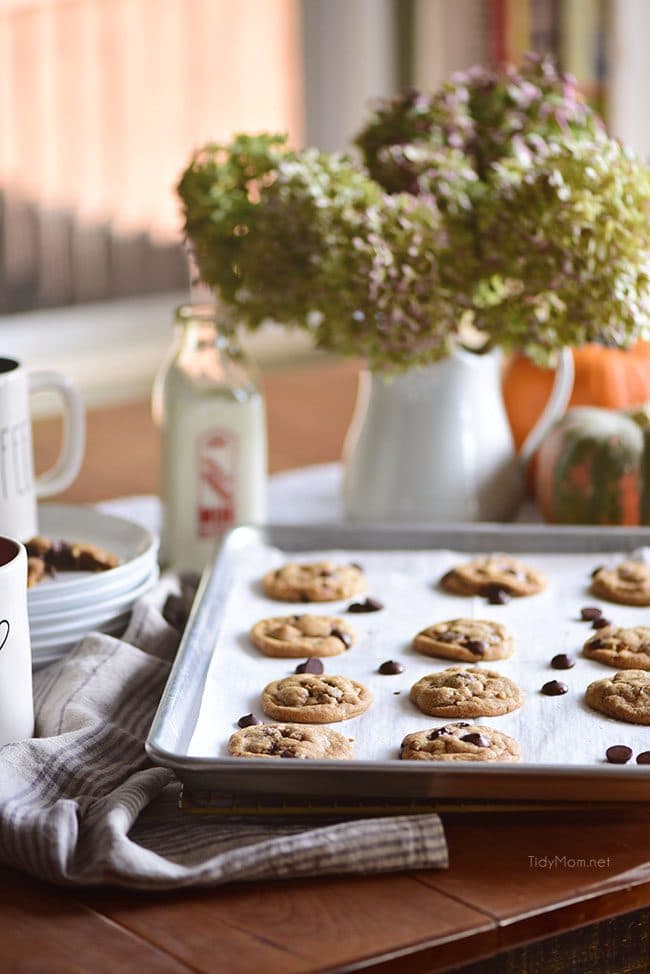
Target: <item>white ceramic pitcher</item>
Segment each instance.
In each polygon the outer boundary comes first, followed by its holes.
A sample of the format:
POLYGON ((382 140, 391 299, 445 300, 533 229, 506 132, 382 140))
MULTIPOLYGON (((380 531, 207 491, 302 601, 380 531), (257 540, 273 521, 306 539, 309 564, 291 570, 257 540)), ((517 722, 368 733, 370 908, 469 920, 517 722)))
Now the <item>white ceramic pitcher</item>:
POLYGON ((561 353, 552 394, 541 417, 516 456, 501 392, 502 354, 496 349, 482 355, 457 348, 450 356, 438 363, 389 379, 365 371, 361 376, 356 408, 344 448, 345 469, 343 487, 344 504, 347 516, 360 521, 504 521, 513 517, 522 498, 524 469, 552 423, 565 411, 573 386, 573 359, 569 348, 561 353))

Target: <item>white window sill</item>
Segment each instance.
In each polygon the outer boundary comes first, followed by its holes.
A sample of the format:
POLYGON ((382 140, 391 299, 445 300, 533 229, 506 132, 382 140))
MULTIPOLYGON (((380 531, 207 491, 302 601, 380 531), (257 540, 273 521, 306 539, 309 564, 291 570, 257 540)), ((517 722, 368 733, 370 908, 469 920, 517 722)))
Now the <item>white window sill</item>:
MULTIPOLYGON (((18 359, 30 370, 54 369, 67 375, 77 384, 88 407, 134 401, 149 397, 155 374, 171 342, 175 308, 188 299, 186 293, 180 292, 75 306, 0 317, 0 355, 18 359)), ((317 356, 308 335, 269 324, 254 334, 242 334, 242 344, 247 353, 262 367, 317 356)), ((56 399, 47 393, 34 398, 33 414, 39 417, 58 412, 56 399)))

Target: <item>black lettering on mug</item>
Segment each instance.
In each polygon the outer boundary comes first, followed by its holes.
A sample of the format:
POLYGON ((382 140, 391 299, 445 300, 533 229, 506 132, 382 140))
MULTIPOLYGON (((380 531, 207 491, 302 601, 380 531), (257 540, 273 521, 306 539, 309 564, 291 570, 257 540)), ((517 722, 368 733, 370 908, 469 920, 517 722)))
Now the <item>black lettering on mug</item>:
POLYGON ((23 493, 30 494, 33 490, 32 452, 31 431, 31 420, 26 418, 21 425, 21 442, 20 459, 23 476, 23 480, 25 487, 23 493))
POLYGON ((21 497, 31 494, 33 487, 33 478, 31 452, 31 432, 30 421, 26 419, 18 423, 0 428, 0 488, 2 500, 8 500, 15 496, 21 497))
POLYGON ((8 451, 9 429, 4 426, 0 431, 0 476, 2 491, 2 497, 4 501, 8 498, 8 451))
POLYGON ((29 450, 30 446, 28 421, 24 420, 11 427, 11 464, 13 468, 13 476, 16 494, 23 496, 31 491, 31 472, 29 466, 29 450))
POLYGON ((2 650, 8 638, 10 630, 10 623, 5 619, 0 622, 0 650, 2 650))

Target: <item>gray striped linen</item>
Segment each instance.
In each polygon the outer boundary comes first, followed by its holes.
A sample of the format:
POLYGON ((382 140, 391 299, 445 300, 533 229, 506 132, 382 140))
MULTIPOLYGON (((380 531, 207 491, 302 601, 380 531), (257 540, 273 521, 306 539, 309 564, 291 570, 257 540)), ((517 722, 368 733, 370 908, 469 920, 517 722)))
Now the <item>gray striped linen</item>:
POLYGON ((440 819, 434 813, 348 821, 316 827, 306 824, 229 821, 183 815, 178 808, 179 785, 170 770, 152 766, 143 746, 178 643, 178 632, 163 619, 162 608, 169 593, 178 591, 178 581, 170 576, 137 604, 123 639, 90 633, 68 656, 33 675, 38 737, 6 746, 0 750, 0 861, 57 884, 106 884, 153 889, 338 873, 372 873, 447 866, 447 848, 440 819))

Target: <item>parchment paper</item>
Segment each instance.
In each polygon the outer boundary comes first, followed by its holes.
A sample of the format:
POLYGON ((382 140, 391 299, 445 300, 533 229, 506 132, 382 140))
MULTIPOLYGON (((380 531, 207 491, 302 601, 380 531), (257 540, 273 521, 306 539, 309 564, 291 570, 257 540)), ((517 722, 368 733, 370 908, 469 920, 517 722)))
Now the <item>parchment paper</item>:
POLYGON ((615 625, 650 624, 650 609, 617 605, 596 599, 588 592, 591 571, 600 564, 614 564, 629 555, 598 554, 522 555, 517 557, 545 573, 549 582, 547 589, 536 596, 514 599, 504 606, 489 606, 483 598, 450 596, 436 586, 443 573, 472 555, 450 551, 413 552, 317 551, 293 556, 263 544, 245 551, 240 560, 238 575, 227 602, 224 625, 212 657, 199 716, 189 751, 191 756, 227 757, 227 743, 241 715, 251 712, 268 722, 261 709, 261 691, 268 682, 293 673, 299 660, 269 659, 254 648, 247 637, 251 625, 263 617, 306 612, 341 615, 351 600, 315 605, 294 605, 266 599, 259 582, 264 572, 292 560, 307 562, 330 558, 337 562, 357 561, 363 565, 369 584, 369 593, 386 604, 383 612, 345 615, 358 634, 358 641, 346 654, 323 660, 326 673, 352 677, 370 687, 375 702, 364 715, 331 726, 355 740, 355 758, 365 760, 397 759, 401 740, 407 733, 452 722, 424 715, 408 700, 410 686, 424 675, 460 664, 419 655, 410 648, 411 638, 421 629, 435 622, 462 617, 499 620, 512 631, 516 645, 512 659, 478 664, 509 676, 525 691, 524 707, 508 715, 475 721, 497 727, 520 741, 525 762, 560 765, 603 763, 607 746, 626 743, 636 752, 650 749, 650 727, 623 723, 597 714, 584 704, 584 690, 591 681, 614 674, 614 669, 584 658, 580 652, 585 640, 595 634, 589 623, 579 621, 580 607, 596 604, 615 625), (560 672, 549 667, 551 658, 562 651, 577 656, 574 669, 560 672), (541 685, 555 678, 569 685, 569 693, 551 698, 540 693, 541 685), (377 674, 378 665, 389 659, 401 660, 406 670, 396 677, 377 674))

